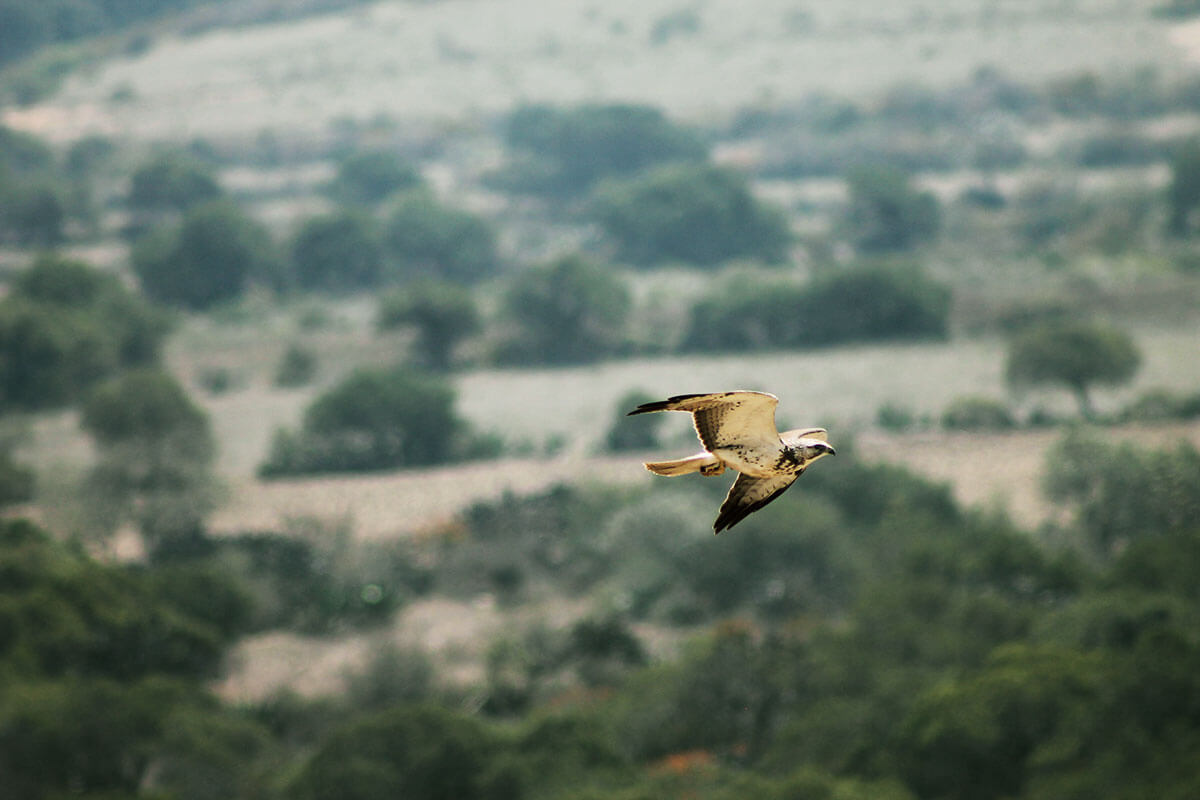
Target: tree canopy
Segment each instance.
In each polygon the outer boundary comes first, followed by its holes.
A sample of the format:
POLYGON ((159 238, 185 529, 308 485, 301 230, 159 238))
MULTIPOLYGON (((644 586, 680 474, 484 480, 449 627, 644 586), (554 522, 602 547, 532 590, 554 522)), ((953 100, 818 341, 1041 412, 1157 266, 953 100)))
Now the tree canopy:
POLYGON ((1089 417, 1093 414, 1090 391, 1096 384, 1122 385, 1132 379, 1141 365, 1141 355, 1132 337, 1121 329, 1100 323, 1066 320, 1032 326, 1015 336, 1009 347, 1006 365, 1006 377, 1011 385, 1058 385, 1068 389, 1076 396, 1082 416, 1089 417))
POLYGON ((732 170, 708 165, 679 164, 661 167, 626 180, 608 182, 598 187, 589 212, 615 245, 618 258, 643 267, 673 261, 711 267, 732 259, 751 259, 776 264, 785 260, 792 238, 786 218, 779 210, 755 198, 744 176, 732 170))

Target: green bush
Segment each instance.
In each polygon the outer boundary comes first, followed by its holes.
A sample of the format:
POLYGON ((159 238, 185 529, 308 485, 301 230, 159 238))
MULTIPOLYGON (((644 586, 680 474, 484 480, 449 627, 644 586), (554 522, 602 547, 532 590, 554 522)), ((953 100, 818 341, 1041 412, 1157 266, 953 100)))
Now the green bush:
POLYGON ((99 272, 78 261, 47 255, 38 258, 31 267, 15 276, 11 293, 0 302, 0 407, 29 410, 60 407, 78 400, 87 388, 123 368, 155 364, 168 327, 166 316, 126 290, 115 277, 99 272))
POLYGON ((1011 429, 1016 426, 1016 420, 1006 405, 1002 402, 992 398, 980 396, 969 396, 956 399, 943 412, 941 420, 942 427, 951 430, 974 431, 998 431, 1011 429))
POLYGON ((273 379, 273 384, 278 387, 288 388, 308 385, 316 375, 318 364, 316 353, 312 350, 298 344, 292 343, 285 351, 276 369, 273 379))
POLYGON ((555 194, 583 194, 601 179, 627 175, 669 161, 703 161, 708 150, 696 134, 672 123, 657 109, 645 106, 619 104, 615 105, 587 105, 566 109, 543 106, 524 106, 512 112, 505 121, 504 136, 507 145, 521 154, 522 158, 492 181, 510 189, 555 194))
POLYGON ((231 203, 219 200, 193 207, 186 213, 178 226, 157 229, 143 237, 134 245, 131 255, 132 265, 147 295, 166 304, 193 310, 203 310, 240 296, 253 280, 270 285, 277 280, 277 264, 272 243, 266 230, 231 203))
POLYGON ((290 245, 291 269, 296 284, 303 289, 343 292, 376 287, 382 281, 384 264, 382 247, 372 217, 352 212, 336 212, 306 220, 296 232, 290 245))
POLYGON ((481 217, 442 205, 428 191, 414 190, 403 194, 390 206, 384 224, 382 239, 386 254, 394 261, 399 279, 423 277, 462 283, 472 283, 491 276, 499 266, 495 229, 481 217))
POLYGON ((851 342, 896 339, 938 339, 947 337, 950 302, 950 290, 913 269, 867 266, 825 275, 804 286, 784 281, 759 281, 751 276, 734 276, 700 299, 692 309, 683 347, 690 350, 742 350, 768 348, 832 346, 851 342))
POLYGON ((166 211, 183 212, 195 206, 218 198, 223 193, 211 168, 183 153, 171 153, 153 157, 136 168, 131 179, 128 202, 131 209, 141 212, 161 212, 166 211))
POLYGON ((386 711, 358 719, 337 730, 320 747, 291 785, 290 793, 301 800, 367 800, 384 797, 404 797, 413 800, 517 800, 525 795, 520 777, 515 771, 499 735, 474 718, 432 707, 411 707, 386 711))
POLYGON ((381 331, 411 326, 416 332, 417 361, 431 369, 446 369, 452 364, 455 349, 461 341, 479 332, 483 326, 478 308, 470 291, 464 287, 448 282, 425 280, 418 281, 384 296, 380 301, 377 324, 381 331))
POLYGON ((628 413, 641 404, 650 402, 657 399, 638 389, 622 396, 614 408, 612 420, 605 438, 606 449, 613 452, 647 450, 658 445, 658 431, 663 421, 663 415, 649 415, 645 417, 630 417, 628 413))
POLYGON ((906 172, 890 167, 860 167, 850 172, 847 178, 849 201, 843 223, 850 240, 860 252, 869 253, 908 250, 934 239, 939 231, 941 223, 940 207, 935 196, 930 193, 913 188, 906 172))
POLYGON ((406 368, 358 370, 314 400, 306 410, 301 428, 297 431, 277 430, 268 459, 259 468, 260 475, 267 477, 304 473, 369 471, 443 463, 457 458, 464 428, 454 411, 454 391, 447 382, 406 368))
POLYGON ((1130 443, 1108 444, 1080 430, 1071 430, 1048 453, 1043 488, 1048 497, 1057 502, 1072 504, 1076 510, 1076 522, 1088 540, 1102 553, 1110 554, 1139 539, 1183 533, 1194 529, 1200 514, 1200 452, 1184 441, 1171 450, 1153 450, 1130 443))
POLYGON ((626 326, 632 303, 631 293, 621 278, 599 265, 578 256, 568 256, 551 263, 526 270, 513 278, 502 299, 501 322, 508 327, 494 357, 501 364, 571 364, 588 363, 616 355, 626 347, 626 326))
POLYGON ((336 176, 328 187, 329 194, 339 202, 353 204, 376 205, 399 191, 415 188, 421 184, 421 177, 417 171, 394 154, 380 151, 366 151, 350 154, 338 164, 336 176))
POLYGON ((616 246, 618 258, 643 267, 673 260, 711 267, 732 259, 754 259, 773 264, 785 261, 792 238, 786 217, 781 210, 755 199, 745 177, 735 171, 706 164, 682 164, 664 166, 626 180, 615 179, 598 187, 592 200, 590 214, 616 246))
POLYGON ((109 514, 108 527, 114 529, 119 521, 127 519, 137 524, 150 554, 158 558, 199 547, 204 538, 204 519, 216 506, 216 489, 211 469, 216 447, 206 414, 189 399, 180 385, 168 373, 144 368, 128 372, 96 386, 83 403, 81 425, 96 443, 100 454, 88 477, 88 490, 93 494, 96 519, 109 514))

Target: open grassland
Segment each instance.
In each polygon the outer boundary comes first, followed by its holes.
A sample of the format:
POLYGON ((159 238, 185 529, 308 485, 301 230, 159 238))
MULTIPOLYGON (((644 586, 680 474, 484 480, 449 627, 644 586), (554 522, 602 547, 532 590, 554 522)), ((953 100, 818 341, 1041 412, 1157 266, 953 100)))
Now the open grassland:
POLYGON ((64 141, 90 132, 146 138, 251 137, 267 129, 293 136, 324 136, 331 120, 389 118, 436 123, 499 111, 521 102, 642 101, 692 119, 722 118, 738 107, 786 103, 812 91, 857 95, 908 81, 934 85, 962 81, 981 66, 998 66, 1024 80, 1086 70, 1106 73, 1116 64, 1175 70, 1190 39, 1148 13, 1158 2, 1025 0, 1000 4, 986 0, 933 4, 919 0, 870 0, 853 4, 805 3, 788 0, 681 2, 677 0, 618 0, 606 3, 548 0, 447 0, 438 3, 382 2, 342 14, 185 37, 161 36, 147 52, 108 62, 71 79, 59 95, 40 105, 7 113, 6 123, 64 141))

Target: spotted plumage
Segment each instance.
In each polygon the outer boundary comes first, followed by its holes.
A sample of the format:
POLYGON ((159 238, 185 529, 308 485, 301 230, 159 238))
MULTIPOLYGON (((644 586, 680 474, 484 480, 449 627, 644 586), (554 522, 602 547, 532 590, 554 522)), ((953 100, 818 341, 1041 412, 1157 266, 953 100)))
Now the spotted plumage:
POLYGON ((774 415, 778 400, 773 394, 739 390, 721 393, 677 395, 666 400, 642 404, 628 414, 633 415, 661 411, 682 411, 691 413, 697 434, 704 448, 701 453, 679 460, 645 463, 646 469, 659 475, 674 476, 698 472, 707 476, 720 475, 728 467, 740 473, 723 502, 714 525, 715 534, 728 529, 751 513, 768 504, 786 490, 813 461, 835 452, 822 428, 797 429, 780 434, 776 429, 774 415))

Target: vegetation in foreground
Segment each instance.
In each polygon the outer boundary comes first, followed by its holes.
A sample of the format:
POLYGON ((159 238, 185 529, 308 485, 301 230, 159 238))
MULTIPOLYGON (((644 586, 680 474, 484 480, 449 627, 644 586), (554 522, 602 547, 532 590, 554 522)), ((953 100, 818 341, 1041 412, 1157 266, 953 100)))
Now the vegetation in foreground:
POLYGON ((149 566, 102 564, 23 520, 2 525, 0 751, 7 782, 25 797, 268 798, 415 798, 698 797, 995 798, 1189 796, 1200 783, 1191 753, 1200 741, 1200 607, 1192 578, 1200 563, 1200 455, 1192 448, 1129 451, 1079 430, 1064 438, 1047 463, 1047 490, 1074 514, 1065 527, 1032 536, 999 517, 962 510, 945 490, 894 467, 866 466, 847 453, 734 533, 716 538, 707 533, 708 485, 630 490, 567 487, 475 507, 452 529, 383 546, 255 534, 160 550, 149 566), (419 649, 381 651, 345 695, 310 701, 284 694, 243 708, 223 706, 204 686, 236 639, 261 629, 334 630, 378 625, 416 596, 486 597, 511 608, 555 596, 585 600, 589 611, 563 629, 536 625, 504 634, 489 650, 482 684, 458 685, 441 681, 419 649), (687 630, 688 643, 672 657, 650 659, 639 630, 687 630))

